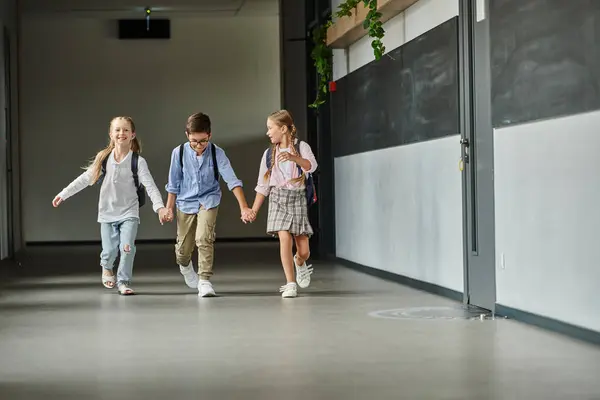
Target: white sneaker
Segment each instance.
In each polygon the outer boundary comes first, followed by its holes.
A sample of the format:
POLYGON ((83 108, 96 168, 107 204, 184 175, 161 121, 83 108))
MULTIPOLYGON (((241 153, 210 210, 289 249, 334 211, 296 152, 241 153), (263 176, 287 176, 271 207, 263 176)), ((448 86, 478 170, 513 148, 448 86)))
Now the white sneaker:
POLYGON ((282 298, 292 298, 297 297, 297 288, 296 283, 292 282, 288 283, 280 288, 280 292, 282 292, 282 298))
POLYGON ((180 271, 184 278, 186 285, 191 288, 194 289, 198 287, 198 276, 194 270, 191 260, 188 266, 178 266, 180 267, 180 271))
POLYGON ((198 296, 201 297, 212 297, 216 296, 215 292, 210 281, 206 280, 199 280, 198 287, 198 296))
POLYGON ((313 271, 312 265, 306 265, 306 260, 300 267, 297 263, 296 256, 294 256, 294 263, 296 270, 296 280, 300 288, 307 288, 310 284, 313 271))

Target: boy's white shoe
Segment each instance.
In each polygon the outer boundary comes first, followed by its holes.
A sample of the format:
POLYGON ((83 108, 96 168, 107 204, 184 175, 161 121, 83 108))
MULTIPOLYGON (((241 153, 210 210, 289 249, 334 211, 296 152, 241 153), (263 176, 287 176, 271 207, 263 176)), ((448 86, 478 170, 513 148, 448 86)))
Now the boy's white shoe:
POLYGON ((306 288, 310 285, 311 279, 311 275, 313 271, 312 265, 306 265, 306 261, 304 261, 303 265, 298 265, 296 256, 294 256, 294 263, 296 270, 296 282, 300 288, 306 288))
POLYGON ((186 285, 191 288, 194 289, 198 287, 198 276, 194 270, 193 266, 191 260, 188 266, 184 266, 180 265, 180 271, 184 278, 186 285))
POLYGON ((198 286, 198 296, 201 297, 212 297, 216 296, 215 292, 210 281, 206 280, 199 280, 198 286))
POLYGON ((292 298, 297 297, 297 288, 296 283, 292 282, 288 283, 280 288, 280 292, 282 292, 282 298, 292 298))

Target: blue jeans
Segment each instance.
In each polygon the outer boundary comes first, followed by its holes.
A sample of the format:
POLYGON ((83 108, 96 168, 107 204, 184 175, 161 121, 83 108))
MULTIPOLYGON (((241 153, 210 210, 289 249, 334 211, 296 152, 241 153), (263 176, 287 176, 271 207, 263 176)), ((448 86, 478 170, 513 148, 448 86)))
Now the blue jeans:
POLYGON ((100 264, 104 269, 113 270, 115 260, 120 252, 120 260, 117 273, 117 285, 121 284, 125 284, 129 285, 132 279, 133 264, 136 251, 135 242, 140 221, 136 218, 128 218, 121 221, 110 223, 101 223, 101 228, 102 250, 100 257, 101 261, 100 264))

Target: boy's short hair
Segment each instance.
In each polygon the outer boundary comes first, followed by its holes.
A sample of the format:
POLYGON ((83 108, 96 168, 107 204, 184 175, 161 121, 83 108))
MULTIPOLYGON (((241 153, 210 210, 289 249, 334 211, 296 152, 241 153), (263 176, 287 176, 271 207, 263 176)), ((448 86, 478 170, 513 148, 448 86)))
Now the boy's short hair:
POLYGON ((209 116, 203 113, 199 112, 191 115, 187 118, 186 131, 188 134, 193 133, 211 133, 211 122, 209 116))

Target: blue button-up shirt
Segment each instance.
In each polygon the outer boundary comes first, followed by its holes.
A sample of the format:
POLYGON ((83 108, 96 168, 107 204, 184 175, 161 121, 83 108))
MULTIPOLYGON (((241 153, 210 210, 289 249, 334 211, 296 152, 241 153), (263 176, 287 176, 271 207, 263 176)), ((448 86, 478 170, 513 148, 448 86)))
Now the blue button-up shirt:
MULTIPOLYGON (((179 150, 179 145, 172 152, 168 181, 166 191, 177 196, 176 203, 179 210, 187 214, 194 214, 199 212, 201 205, 206 209, 217 207, 220 203, 222 193, 218 182, 214 177, 213 161, 211 152, 213 147, 209 145, 200 157, 189 145, 185 143, 183 155, 183 172, 180 165, 179 150)), ((224 151, 214 144, 219 173, 231 191, 236 187, 242 187, 242 181, 238 179, 224 151)))

